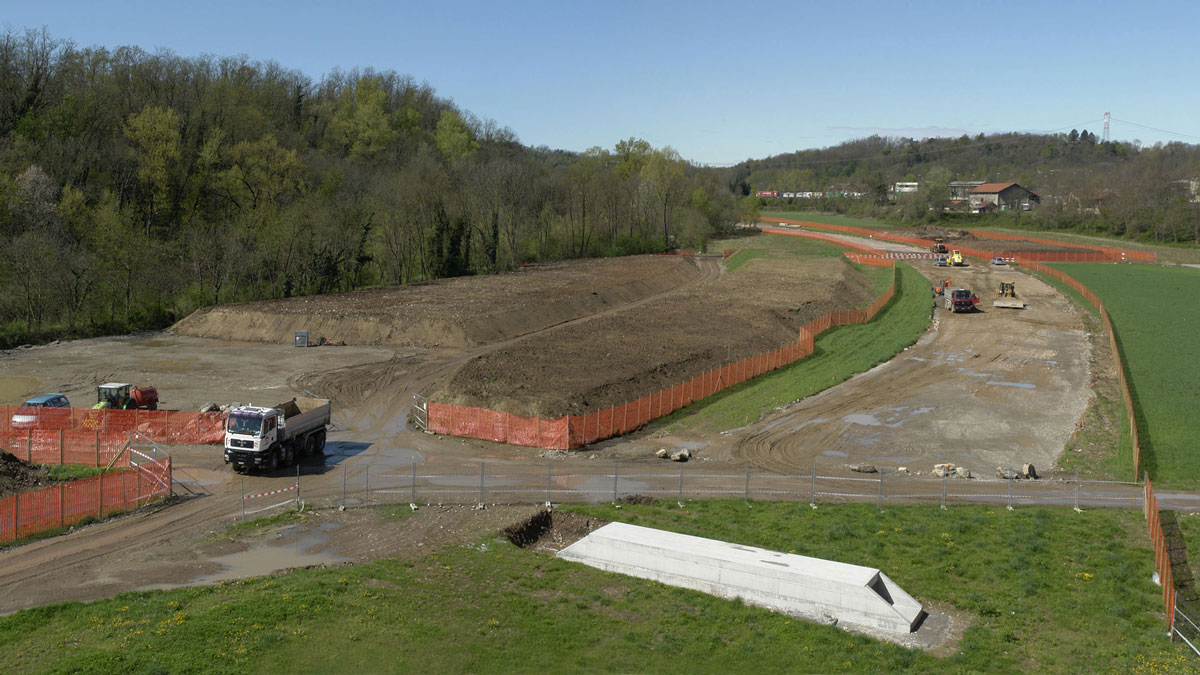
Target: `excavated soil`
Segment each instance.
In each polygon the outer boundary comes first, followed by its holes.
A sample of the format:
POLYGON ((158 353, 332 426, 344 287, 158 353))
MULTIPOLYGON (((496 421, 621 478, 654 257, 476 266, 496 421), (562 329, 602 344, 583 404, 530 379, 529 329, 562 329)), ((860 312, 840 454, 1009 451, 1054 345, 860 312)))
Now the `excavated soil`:
POLYGON ((62 481, 55 481, 50 479, 46 467, 28 463, 3 450, 0 450, 0 498, 48 486, 62 481))
POLYGON ((840 258, 800 261, 762 258, 753 260, 738 272, 669 293, 651 302, 583 322, 557 328, 471 359, 437 387, 436 400, 526 415, 560 416, 566 414, 582 414, 629 401, 678 384, 724 363, 767 352, 795 340, 802 325, 830 311, 858 307, 870 301, 871 281, 840 258))
POLYGON ((943 238, 948 248, 965 247, 1000 253, 1005 252, 1079 252, 1084 249, 1030 241, 1003 240, 978 237, 964 230, 931 226, 923 226, 912 230, 892 230, 889 234, 927 239, 931 240, 938 237, 943 238))
POLYGON ((238 341, 291 344, 295 330, 307 330, 312 345, 322 337, 350 345, 464 348, 522 335, 623 304, 679 286, 699 273, 695 265, 680 256, 643 256, 530 265, 514 272, 459 278, 347 293, 215 306, 198 310, 172 327, 174 334, 238 341))

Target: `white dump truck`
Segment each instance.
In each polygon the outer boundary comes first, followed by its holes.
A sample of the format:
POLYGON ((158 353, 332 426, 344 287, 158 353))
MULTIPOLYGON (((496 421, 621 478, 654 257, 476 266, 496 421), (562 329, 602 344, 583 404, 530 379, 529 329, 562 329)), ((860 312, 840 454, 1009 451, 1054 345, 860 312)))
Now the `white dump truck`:
POLYGON ((275 470, 282 466, 289 466, 300 458, 323 453, 326 440, 326 427, 330 421, 331 402, 327 399, 305 398, 299 397, 271 407, 245 406, 238 405, 229 410, 225 422, 224 462, 233 465, 235 470, 262 469, 275 470))

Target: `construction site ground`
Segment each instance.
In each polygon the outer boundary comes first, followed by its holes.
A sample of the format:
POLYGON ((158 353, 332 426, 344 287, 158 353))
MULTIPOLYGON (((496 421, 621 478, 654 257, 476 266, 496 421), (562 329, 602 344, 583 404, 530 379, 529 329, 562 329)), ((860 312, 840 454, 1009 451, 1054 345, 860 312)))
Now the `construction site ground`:
MULTIPOLYGON (((516 349, 526 340, 545 341, 554 330, 578 340, 575 328, 610 313, 626 312, 677 293, 699 298, 721 273, 719 260, 659 256, 634 259, 631 277, 621 277, 621 260, 554 265, 575 282, 562 281, 555 302, 536 302, 536 289, 516 303, 513 294, 485 288, 506 279, 480 276, 454 281, 455 291, 443 291, 438 284, 406 290, 437 289, 448 308, 469 297, 470 311, 455 310, 443 336, 428 319, 416 336, 347 346, 300 349, 290 346, 293 328, 341 340, 354 333, 334 329, 357 319, 333 317, 316 329, 303 318, 319 314, 311 309, 273 314, 252 342, 245 342, 244 323, 261 311, 271 315, 274 305, 241 307, 201 322, 208 332, 225 325, 221 338, 164 333, 83 340, 0 353, 0 403, 15 404, 29 394, 61 390, 78 406, 91 404, 97 382, 118 380, 157 385, 165 408, 194 410, 207 401, 267 404, 310 393, 334 399, 334 422, 326 457, 304 467, 303 500, 331 503, 368 476, 405 473, 415 465, 425 474, 478 476, 481 459, 495 470, 557 463, 556 471, 584 474, 592 467, 610 472, 612 463, 589 461, 596 458, 661 466, 652 453, 659 448, 692 448, 704 469, 732 471, 749 464, 757 471, 809 472, 815 459, 825 474, 857 461, 926 471, 936 462, 949 461, 985 475, 1001 464, 1051 465, 1075 429, 1089 401, 1088 353, 1092 347, 1075 308, 1054 289, 1020 272, 973 261, 970 267, 945 269, 920 260, 915 265, 931 281, 947 277, 984 298, 978 313, 951 315, 937 308, 931 327, 915 346, 875 369, 741 428, 719 433, 666 435, 655 427, 575 452, 563 453, 423 434, 410 428, 407 417, 413 393, 423 393, 471 359, 494 351, 516 349), (990 301, 1001 280, 1015 280, 1026 310, 994 310, 990 301), (502 317, 504 328, 479 327, 490 317, 502 317)), ((237 476, 224 464, 218 446, 171 447, 179 501, 0 552, 0 613, 60 600, 87 600, 126 590, 195 583, 301 565, 364 559, 432 545, 432 530, 468 533, 506 519, 503 511, 447 510, 426 510, 381 530, 355 528, 352 515, 330 516, 330 526, 305 525, 322 543, 271 552, 261 564, 240 566, 227 556, 253 548, 253 542, 214 542, 224 527, 240 519, 243 494, 287 487, 295 479, 290 474, 237 476)), ((711 331, 708 314, 679 316, 676 333, 628 336, 621 349, 647 351, 681 333, 711 331)), ((362 325, 377 323, 389 312, 385 292, 377 292, 380 303, 362 325)), ((538 269, 507 275, 536 288, 538 269)), ((315 299, 325 313, 336 311, 337 303, 315 299)), ((777 298, 778 289, 765 284, 763 299, 777 298)), ((714 367, 727 360, 717 349, 714 367)))
POLYGON ((1002 239, 992 239, 976 236, 965 230, 935 226, 924 226, 913 229, 887 231, 889 234, 933 240, 940 237, 951 251, 957 247, 966 247, 995 252, 1047 252, 1058 251, 1077 252, 1081 250, 1077 247, 1062 246, 1040 242, 1002 239))

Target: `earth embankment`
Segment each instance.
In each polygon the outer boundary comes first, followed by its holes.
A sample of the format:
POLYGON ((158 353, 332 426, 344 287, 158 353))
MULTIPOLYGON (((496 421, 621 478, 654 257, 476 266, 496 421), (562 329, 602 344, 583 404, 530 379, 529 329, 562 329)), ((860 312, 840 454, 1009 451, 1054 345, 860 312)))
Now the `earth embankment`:
POLYGON ((200 309, 171 328, 175 334, 235 341, 290 344, 295 330, 308 330, 311 342, 323 337, 343 344, 368 346, 464 348, 519 336, 635 301, 683 285, 699 274, 697 266, 681 256, 641 256, 532 265, 510 273, 458 278, 346 293, 214 306, 200 309))
POLYGON ((540 333, 469 360, 439 384, 433 395, 439 401, 528 415, 556 416, 585 413, 619 404, 674 385, 732 361, 770 351, 796 340, 800 326, 828 312, 865 306, 872 298, 872 280, 842 258, 789 259, 759 258, 720 278, 698 283, 637 306, 540 333))

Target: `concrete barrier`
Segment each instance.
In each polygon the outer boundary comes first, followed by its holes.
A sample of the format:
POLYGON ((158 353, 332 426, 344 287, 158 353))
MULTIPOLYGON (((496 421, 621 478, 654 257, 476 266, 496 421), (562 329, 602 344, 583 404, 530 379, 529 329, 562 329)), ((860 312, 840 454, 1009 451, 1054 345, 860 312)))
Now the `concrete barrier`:
POLYGON ((877 569, 702 538, 621 523, 609 523, 559 552, 558 557, 602 569, 733 599, 815 621, 906 633, 914 631, 925 614, 920 604, 877 569))

